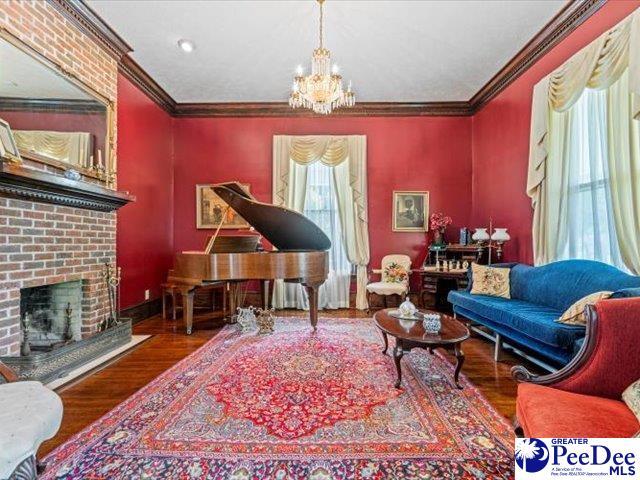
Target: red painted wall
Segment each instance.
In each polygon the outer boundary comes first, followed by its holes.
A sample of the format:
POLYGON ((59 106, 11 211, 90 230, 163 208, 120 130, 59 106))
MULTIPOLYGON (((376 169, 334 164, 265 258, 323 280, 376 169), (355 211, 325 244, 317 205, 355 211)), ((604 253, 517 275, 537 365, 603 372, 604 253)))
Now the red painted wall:
POLYGON ((122 267, 121 309, 144 302, 144 289, 151 289, 151 298, 160 297, 159 289, 173 260, 173 229, 174 213, 173 190, 173 157, 172 118, 123 76, 119 74, 118 85, 118 189, 129 191, 137 197, 137 201, 124 207, 118 211, 117 245, 118 264, 122 267))
POLYGON ((612 0, 566 38, 473 117, 472 138, 473 166, 472 222, 477 226, 487 226, 489 217, 493 218, 495 227, 508 227, 513 239, 505 246, 505 259, 531 263, 533 258, 531 228, 532 212, 530 200, 526 195, 526 182, 528 159, 531 104, 533 86, 541 79, 602 33, 613 26, 640 6, 637 0, 632 1, 612 0))
POLYGON ((206 238, 212 231, 195 229, 195 185, 199 183, 213 183, 234 180, 249 183, 253 194, 260 200, 270 202, 272 186, 272 137, 277 134, 301 135, 312 134, 367 134, 369 215, 372 267, 378 265, 383 255, 391 253, 409 253, 416 264, 422 261, 426 251, 425 235, 420 233, 406 233, 392 232, 392 190, 430 190, 430 212, 443 211, 453 218, 454 224, 450 229, 449 238, 454 240, 458 238, 457 228, 467 225, 470 213, 471 181, 471 119, 467 117, 357 118, 325 118, 178 118, 174 120, 175 176, 175 250, 202 249, 206 238))

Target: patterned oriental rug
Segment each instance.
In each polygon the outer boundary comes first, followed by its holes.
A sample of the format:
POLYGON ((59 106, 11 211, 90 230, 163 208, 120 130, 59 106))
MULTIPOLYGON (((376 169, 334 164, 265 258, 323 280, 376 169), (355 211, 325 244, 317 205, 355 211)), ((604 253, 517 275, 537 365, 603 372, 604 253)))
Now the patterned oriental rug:
POLYGON ((405 478, 490 479, 513 479, 513 438, 509 424, 488 404, 477 389, 462 376, 463 390, 458 390, 452 381, 453 366, 440 355, 416 349, 403 357, 403 389, 394 389, 395 369, 392 358, 381 353, 382 339, 371 319, 320 319, 318 333, 312 334, 307 320, 299 318, 279 318, 273 335, 239 334, 234 326, 227 326, 207 344, 169 370, 93 424, 51 453, 45 460, 48 466, 43 479, 401 479, 405 478))

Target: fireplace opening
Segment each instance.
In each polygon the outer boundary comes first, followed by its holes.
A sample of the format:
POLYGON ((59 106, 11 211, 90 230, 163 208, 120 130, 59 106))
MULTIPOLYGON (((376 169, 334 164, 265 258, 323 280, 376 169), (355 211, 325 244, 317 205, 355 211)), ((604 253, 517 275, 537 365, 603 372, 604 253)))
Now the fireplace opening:
POLYGON ((82 282, 80 280, 20 289, 20 310, 22 341, 21 346, 21 355, 27 356, 33 351, 50 351, 60 347, 70 342, 81 340, 81 322, 82 282))

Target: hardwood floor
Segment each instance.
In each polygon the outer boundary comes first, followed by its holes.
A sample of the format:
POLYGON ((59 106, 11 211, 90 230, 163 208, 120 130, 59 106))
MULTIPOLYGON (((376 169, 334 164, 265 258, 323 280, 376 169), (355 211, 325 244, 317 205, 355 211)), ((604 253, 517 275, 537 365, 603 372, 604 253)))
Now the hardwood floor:
MULTIPOLYGON (((159 315, 141 322, 134 326, 134 334, 148 334, 153 336, 128 352, 113 359, 99 370, 62 387, 58 391, 64 403, 64 415, 61 428, 56 437, 42 445, 39 452, 40 458, 47 453, 96 420, 151 381, 160 374, 202 346, 218 332, 220 328, 212 328, 212 321, 206 317, 194 319, 194 334, 186 335, 182 321, 163 320, 159 315)), ((513 365, 522 364, 522 360, 505 352, 501 363, 493 363, 493 345, 483 339, 473 337, 463 343, 466 360, 462 371, 482 392, 493 406, 508 419, 512 419, 515 412, 516 383, 511 379, 510 369, 513 365)), ((320 317, 368 317, 365 313, 355 310, 322 311, 320 317)), ((302 312, 294 311, 277 312, 282 316, 301 316, 302 312)), ((449 357, 451 363, 455 362, 454 357, 449 357)))

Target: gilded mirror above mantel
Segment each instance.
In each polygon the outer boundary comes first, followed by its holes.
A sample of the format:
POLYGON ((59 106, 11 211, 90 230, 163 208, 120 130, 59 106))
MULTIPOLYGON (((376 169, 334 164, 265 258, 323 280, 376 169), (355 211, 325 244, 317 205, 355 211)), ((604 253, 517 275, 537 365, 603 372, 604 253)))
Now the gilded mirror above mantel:
POLYGON ((13 133, 20 155, 24 161, 36 166, 45 164, 61 171, 76 170, 88 180, 99 180, 112 187, 115 180, 115 167, 111 152, 113 141, 112 133, 113 107, 111 102, 80 82, 55 64, 41 56, 11 36, 0 33, 0 118, 8 123, 13 133))

